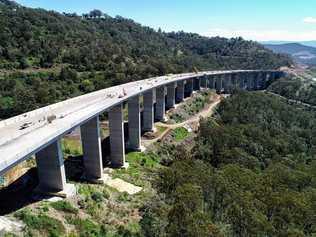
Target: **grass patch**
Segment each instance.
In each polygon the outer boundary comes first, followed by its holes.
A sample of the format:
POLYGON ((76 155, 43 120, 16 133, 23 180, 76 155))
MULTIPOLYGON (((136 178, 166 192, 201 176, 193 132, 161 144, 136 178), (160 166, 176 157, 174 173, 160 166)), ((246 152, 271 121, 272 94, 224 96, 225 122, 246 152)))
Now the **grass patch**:
POLYGON ((187 129, 183 127, 179 127, 181 128, 177 128, 173 130, 172 134, 171 134, 173 138, 174 138, 176 142, 180 142, 187 138, 189 135, 189 133, 187 129))
POLYGON ((72 206, 72 204, 67 201, 56 201, 58 202, 51 203, 51 205, 55 210, 62 211, 66 213, 76 214, 78 213, 78 209, 72 206))
POLYGON ((62 139, 62 146, 63 152, 67 155, 78 156, 83 154, 82 146, 80 140, 74 139, 64 138, 66 139, 62 139))
POLYGON ((88 219, 70 218, 66 221, 70 224, 74 225, 79 233, 79 236, 82 237, 96 237, 107 236, 107 232, 104 226, 97 224, 88 219))
POLYGON ((95 185, 83 184, 79 184, 78 193, 84 196, 85 197, 91 197, 93 193, 97 192, 96 186, 95 185))
POLYGON ((157 126, 156 125, 157 130, 159 133, 160 134, 161 134, 167 130, 167 127, 157 126))
POLYGON ((160 157, 156 154, 150 152, 148 153, 141 153, 133 152, 126 155, 126 159, 129 164, 129 168, 125 170, 124 169, 120 169, 116 170, 112 173, 113 178, 120 178, 128 182, 133 184, 144 188, 145 187, 149 185, 149 178, 153 171, 160 167, 160 157))
POLYGON ((30 210, 29 209, 25 209, 15 214, 16 217, 25 223, 28 229, 28 235, 26 236, 34 236, 34 233, 38 232, 40 235, 38 236, 43 236, 56 237, 63 236, 65 233, 65 228, 62 223, 58 220, 43 214, 36 215, 32 214, 30 210))

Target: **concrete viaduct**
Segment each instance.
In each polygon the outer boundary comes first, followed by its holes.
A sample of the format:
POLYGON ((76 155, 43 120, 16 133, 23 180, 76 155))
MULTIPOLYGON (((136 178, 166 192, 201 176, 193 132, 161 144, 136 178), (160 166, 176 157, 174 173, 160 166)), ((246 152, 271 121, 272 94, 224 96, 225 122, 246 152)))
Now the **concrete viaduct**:
POLYGON ((283 76, 283 71, 236 70, 234 71, 211 71, 162 76, 129 83, 94 92, 29 112, 0 122, 0 176, 23 161, 35 154, 39 180, 38 191, 51 194, 58 194, 67 196, 75 187, 67 183, 61 146, 61 138, 76 128, 80 126, 83 151, 85 176, 88 181, 95 182, 102 181, 103 175, 103 170, 99 121, 99 115, 104 112, 108 112, 110 139, 110 161, 112 167, 126 167, 125 156, 125 147, 137 151, 141 151, 141 131, 153 131, 155 121, 165 120, 165 110, 173 107, 195 91, 205 88, 215 89, 219 93, 228 93, 235 88, 247 90, 264 90, 270 82, 283 76), (125 145, 123 106, 128 103, 128 141, 125 145))

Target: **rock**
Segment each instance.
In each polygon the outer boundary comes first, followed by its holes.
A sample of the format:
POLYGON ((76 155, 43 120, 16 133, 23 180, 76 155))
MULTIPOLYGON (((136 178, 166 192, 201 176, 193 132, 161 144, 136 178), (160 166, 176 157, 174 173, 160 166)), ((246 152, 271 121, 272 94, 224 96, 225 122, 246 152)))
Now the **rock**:
POLYGON ((15 232, 20 232, 24 229, 25 225, 21 222, 16 220, 12 220, 7 217, 3 216, 0 216, 0 237, 3 232, 8 232, 10 233, 15 232))
POLYGON ((110 178, 106 180, 105 184, 111 187, 116 189, 120 192, 126 192, 131 195, 133 195, 139 193, 142 189, 143 188, 134 185, 130 183, 124 181, 124 180, 118 178, 112 179, 110 178))

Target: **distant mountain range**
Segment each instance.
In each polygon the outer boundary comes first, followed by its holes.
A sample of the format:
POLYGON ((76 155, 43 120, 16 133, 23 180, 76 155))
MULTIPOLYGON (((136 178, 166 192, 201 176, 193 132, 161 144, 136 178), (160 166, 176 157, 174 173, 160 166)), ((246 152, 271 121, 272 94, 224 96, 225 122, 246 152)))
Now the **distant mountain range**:
POLYGON ((278 45, 285 44, 296 43, 307 46, 314 47, 316 48, 316 40, 312 41, 264 41, 260 42, 261 44, 268 45, 272 44, 273 45, 278 45))
POLYGON ((315 42, 313 41, 305 42, 305 44, 301 43, 295 43, 297 42, 291 43, 284 43, 280 42, 278 43, 274 41, 274 42, 267 43, 267 42, 263 43, 265 47, 274 51, 274 52, 287 54, 291 55, 296 62, 301 64, 310 65, 316 65, 316 40, 315 42), (315 47, 306 45, 306 44, 310 44, 311 45, 315 44, 315 47))

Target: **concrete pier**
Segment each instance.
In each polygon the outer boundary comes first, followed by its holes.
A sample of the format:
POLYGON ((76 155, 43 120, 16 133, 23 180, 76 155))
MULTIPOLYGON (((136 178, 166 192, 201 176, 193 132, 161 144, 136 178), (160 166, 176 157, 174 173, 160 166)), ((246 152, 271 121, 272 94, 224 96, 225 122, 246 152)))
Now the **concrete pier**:
POLYGON ((266 72, 262 72, 260 78, 259 83, 260 89, 265 89, 266 87, 267 73, 266 72))
POLYGON ((184 99, 184 81, 179 81, 177 82, 176 97, 176 102, 179 103, 183 101, 184 99))
POLYGON ((155 115, 155 120, 158 121, 164 121, 165 119, 165 95, 166 93, 165 86, 161 86, 156 89, 156 98, 155 115))
POLYGON ((231 74, 224 74, 223 79, 223 83, 224 93, 229 94, 231 89, 231 74))
POLYGON ((102 183, 103 173, 102 151, 101 148, 101 139, 99 121, 99 115, 94 118, 89 120, 88 122, 81 126, 81 137, 83 149, 83 158, 85 170, 84 175, 87 180, 94 182, 98 182, 99 179, 102 183))
POLYGON ((254 90, 260 90, 260 84, 261 74, 259 72, 255 72, 257 73, 254 73, 254 90))
POLYGON ((221 93, 222 91, 222 87, 223 89, 222 84, 223 75, 217 75, 215 81, 216 79, 216 86, 215 84, 216 88, 216 92, 218 93, 221 93))
POLYGON ((245 88, 244 79, 244 74, 243 73, 239 73, 238 72, 237 77, 238 88, 242 90, 245 88))
POLYGON ((152 132, 154 129, 154 90, 152 89, 144 93, 143 98, 143 103, 144 107, 143 114, 143 131, 148 132, 152 132))
POLYGON ((209 75, 208 81, 209 79, 208 83, 208 87, 211 89, 215 89, 215 77, 213 75, 209 75))
POLYGON ((233 73, 232 75, 231 73, 231 90, 236 90, 238 88, 237 79, 237 73, 233 73))
POLYGON ((175 95, 176 85, 178 84, 174 83, 171 83, 167 85, 167 95, 166 108, 169 109, 174 108, 175 106, 175 95))
POLYGON ((193 79, 193 88, 195 91, 199 91, 201 88, 201 78, 199 77, 197 77, 193 79))
POLYGON ((60 140, 59 139, 51 144, 40 151, 36 155, 36 159, 38 174, 39 184, 35 191, 36 192, 52 195, 67 197, 71 196, 75 194, 75 190, 74 185, 68 184, 66 182, 66 177, 65 173, 64 162, 60 140))
POLYGON ((138 95, 134 97, 133 97, 128 100, 128 128, 129 132, 128 148, 135 151, 141 151, 141 126, 140 105, 140 96, 138 95))
POLYGON ((208 88, 207 84, 208 84, 207 76, 205 75, 200 78, 201 82, 201 87, 204 89, 208 88))
POLYGON ((125 158, 125 147, 124 130, 123 109, 123 104, 120 104, 110 109, 109 114, 109 119, 110 141, 111 162, 111 166, 118 168, 121 167, 126 167, 125 158))
POLYGON ((194 88, 192 87, 194 86, 193 79, 188 79, 186 82, 185 87, 185 91, 189 97, 192 95, 193 91, 194 88))
POLYGON ((254 89, 254 73, 250 72, 248 72, 247 74, 246 72, 247 78, 247 90, 249 91, 254 89))

